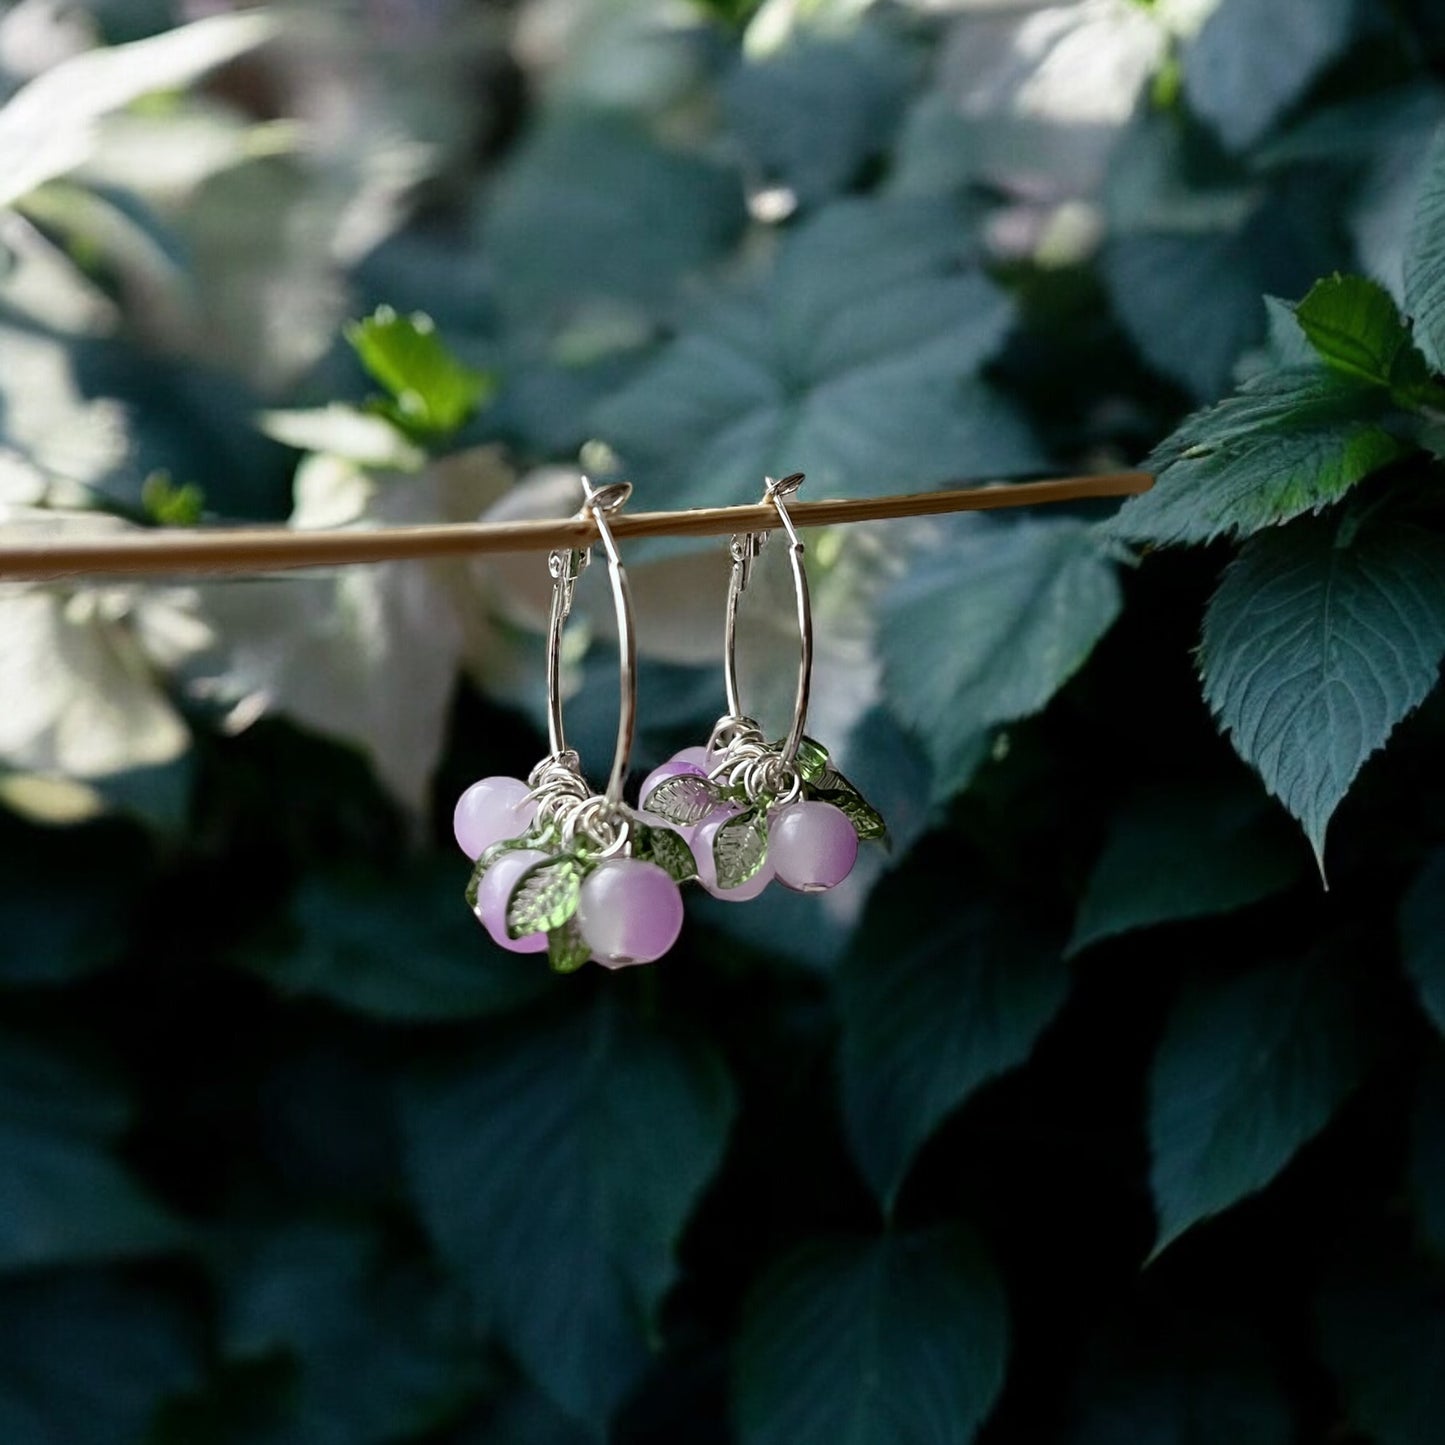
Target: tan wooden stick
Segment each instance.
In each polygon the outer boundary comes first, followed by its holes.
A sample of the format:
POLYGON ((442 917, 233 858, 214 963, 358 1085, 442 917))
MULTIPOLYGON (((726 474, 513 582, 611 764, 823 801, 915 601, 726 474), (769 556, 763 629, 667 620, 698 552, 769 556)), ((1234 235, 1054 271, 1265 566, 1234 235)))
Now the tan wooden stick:
MULTIPOLYGON (((277 527, 152 529, 112 536, 67 538, 62 535, 0 543, 0 580, 39 580, 106 575, 248 574, 290 569, 586 546, 598 539, 590 518, 307 531, 277 527)), ((798 526, 814 526, 1008 508, 1083 499, 1129 496, 1148 490, 1154 478, 1145 472, 1118 473, 850 500, 797 501, 789 508, 798 526)), ((767 503, 742 506, 614 515, 610 524, 617 539, 657 536, 700 536, 771 530, 778 526, 777 513, 767 503)))

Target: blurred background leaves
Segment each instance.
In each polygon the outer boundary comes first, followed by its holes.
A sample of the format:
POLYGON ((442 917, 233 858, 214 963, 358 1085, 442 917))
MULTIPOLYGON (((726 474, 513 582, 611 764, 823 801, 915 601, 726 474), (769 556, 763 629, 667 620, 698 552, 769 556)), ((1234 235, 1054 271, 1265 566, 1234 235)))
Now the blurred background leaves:
MULTIPOLYGON (((542 751, 543 559, 404 564, 235 581, 0 589, 0 1142, 0 1435, 15 1445, 674 1445, 1375 1441, 1439 1440, 1445 1185, 1440 563, 1445 271, 1445 10, 1434 0, 1066 0, 1057 3, 885 0, 338 0, 314 5, 17 0, 0 21, 0 537, 258 520, 308 529, 568 514, 580 466, 633 479, 646 508, 752 501, 764 475, 803 469, 819 497, 1150 463, 1158 487, 1130 504, 825 531, 808 537, 819 641, 811 729, 884 813, 892 835, 834 895, 698 903, 679 951, 654 970, 562 980, 487 945, 467 912, 446 819, 475 777, 527 771, 542 751)), ((643 651, 637 772, 704 736, 720 707, 722 547, 629 548, 643 651)), ((593 568, 567 640, 568 733, 597 770, 616 724, 608 605, 593 568)), ((744 687, 770 728, 784 724, 794 657, 783 558, 763 554, 744 615, 744 687)))

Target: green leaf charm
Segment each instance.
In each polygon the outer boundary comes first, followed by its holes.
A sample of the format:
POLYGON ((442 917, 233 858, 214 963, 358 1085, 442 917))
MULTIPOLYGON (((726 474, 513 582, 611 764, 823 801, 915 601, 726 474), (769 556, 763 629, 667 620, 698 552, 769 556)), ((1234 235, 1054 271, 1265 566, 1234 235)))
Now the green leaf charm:
POLYGON ((494 862, 507 852, 524 847, 535 846, 535 840, 525 837, 501 840, 485 849, 475 862, 471 876, 465 890, 465 896, 468 906, 475 912, 479 887, 483 878, 494 862))
POLYGON ((654 863, 663 868, 675 882, 681 883, 697 875, 696 861, 691 849, 683 838, 671 829, 637 825, 633 833, 632 857, 654 863))
POLYGON ((757 874, 766 859, 768 842, 765 816, 756 809, 730 819, 719 828, 714 838, 713 847, 717 886, 724 890, 739 887, 757 874))
POLYGON ((668 778, 656 786, 641 803, 645 810, 678 825, 690 826, 699 822, 716 808, 721 801, 714 787, 706 778, 689 774, 684 774, 668 778))
POLYGON ((812 739, 805 736, 800 741, 794 761, 799 774, 805 782, 812 784, 818 782, 829 770, 829 755, 827 749, 812 739))
POLYGON ((832 768, 828 768, 806 792, 810 800, 828 803, 838 808, 848 817, 861 841, 888 841, 888 830, 881 814, 868 803, 861 793, 849 780, 832 768))
POLYGON ((507 930, 510 938, 521 938, 540 931, 550 933, 565 923, 575 911, 585 870, 580 861, 568 854, 535 865, 522 875, 510 897, 507 912, 507 930))
POLYGON ((555 972, 565 974, 577 971, 589 958, 591 949, 582 936, 574 915, 548 933, 548 958, 551 969, 555 972))

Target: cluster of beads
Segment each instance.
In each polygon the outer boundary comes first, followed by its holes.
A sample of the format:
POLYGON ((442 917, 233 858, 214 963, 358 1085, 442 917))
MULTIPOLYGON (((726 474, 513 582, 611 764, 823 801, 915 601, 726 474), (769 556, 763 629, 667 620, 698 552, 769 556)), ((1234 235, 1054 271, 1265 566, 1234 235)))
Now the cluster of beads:
POLYGON ((707 747, 682 750, 647 777, 641 791, 643 813, 676 826, 692 847, 700 886, 717 898, 740 903, 757 897, 774 881, 795 892, 818 893, 839 885, 852 871, 861 839, 884 837, 882 820, 851 784, 830 766, 825 749, 806 738, 796 759, 788 760, 747 719, 726 719, 719 723, 707 747))
POLYGON ((591 794, 570 751, 546 759, 527 779, 489 776, 472 785, 455 805, 454 830, 458 844, 475 865, 468 896, 481 923, 498 946, 519 953, 547 953, 553 968, 568 972, 591 960, 612 968, 655 961, 671 949, 681 930, 683 907, 679 884, 693 877, 712 896, 734 902, 755 898, 774 881, 799 892, 820 892, 839 884, 853 868, 860 839, 884 836, 882 820, 832 767, 823 748, 807 739, 795 760, 786 760, 746 721, 725 720, 706 747, 686 748, 644 779, 639 810, 591 794))
POLYGON ((671 862, 678 851, 654 844, 652 833, 628 810, 591 794, 577 769, 575 753, 546 759, 529 778, 488 777, 472 785, 458 801, 453 818, 456 841, 475 866, 468 895, 477 916, 497 945, 517 953, 548 952, 553 967, 568 972, 590 959, 612 968, 655 961, 671 949, 681 930, 684 909, 675 872, 638 853, 644 848, 671 862))

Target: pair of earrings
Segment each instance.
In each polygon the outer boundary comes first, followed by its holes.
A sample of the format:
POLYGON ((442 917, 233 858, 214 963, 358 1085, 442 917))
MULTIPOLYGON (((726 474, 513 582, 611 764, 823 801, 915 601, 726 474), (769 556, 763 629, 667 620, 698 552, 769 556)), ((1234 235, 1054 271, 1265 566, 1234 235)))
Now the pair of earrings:
POLYGON ((767 531, 733 536, 724 643, 725 711, 704 746, 685 749, 653 770, 643 782, 637 807, 622 800, 636 720, 636 644, 629 584, 609 521, 631 494, 626 482, 595 488, 585 477, 582 516, 591 517, 606 555, 619 641, 620 703, 617 742, 607 788, 596 794, 584 779, 577 754, 566 746, 561 703, 562 638, 578 579, 590 560, 591 546, 549 554, 553 587, 547 647, 549 753, 526 778, 487 777, 469 787, 455 806, 454 831, 460 848, 475 863, 466 898, 494 942, 515 953, 547 953, 553 969, 569 973, 591 959, 611 968, 656 961, 674 945, 684 920, 680 884, 693 880, 715 897, 740 902, 755 898, 773 881, 799 892, 821 892, 839 884, 852 870, 860 841, 886 837, 882 818, 831 764, 826 748, 804 735, 811 683, 813 632, 803 544, 786 505, 804 476, 766 481, 765 496, 788 539, 801 645, 792 719, 787 736, 771 743, 741 707, 736 661, 736 628, 739 605, 767 531))

